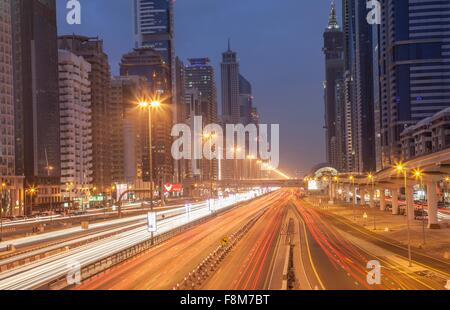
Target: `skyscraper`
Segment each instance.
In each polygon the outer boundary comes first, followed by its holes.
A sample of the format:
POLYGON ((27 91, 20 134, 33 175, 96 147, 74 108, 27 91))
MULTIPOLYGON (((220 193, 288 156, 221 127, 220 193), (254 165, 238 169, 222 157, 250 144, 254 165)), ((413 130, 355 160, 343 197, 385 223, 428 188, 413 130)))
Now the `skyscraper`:
POLYGON ((144 139, 146 135, 143 131, 147 129, 143 123, 148 118, 136 108, 136 102, 139 97, 144 94, 147 87, 147 82, 146 78, 137 76, 119 76, 112 78, 110 102, 111 100, 110 119, 114 125, 111 132, 112 141, 110 146, 112 153, 112 179, 114 183, 122 183, 134 185, 143 180, 143 151, 144 139))
POLYGON ((444 21, 450 19, 450 0, 433 1, 427 0, 419 1, 383 0, 381 4, 382 10, 382 21, 379 33, 379 59, 380 77, 379 81, 381 98, 379 107, 380 115, 377 119, 381 146, 377 155, 382 168, 389 167, 401 158, 400 134, 409 126, 450 106, 450 40, 449 23, 444 21))
POLYGON ((134 34, 135 48, 146 47, 150 47, 162 55, 164 61, 171 67, 175 62, 174 41, 173 0, 133 0, 134 24, 134 34))
POLYGON ((185 85, 186 89, 197 88, 202 94, 203 105, 202 109, 205 116, 204 122, 208 124, 217 122, 217 94, 214 69, 210 62, 209 58, 193 58, 189 60, 189 64, 185 68, 185 85))
MULTIPOLYGON (((200 109, 197 116, 203 116, 203 123, 205 126, 217 122, 217 94, 214 69, 210 62, 209 58, 193 58, 189 60, 189 64, 185 68, 185 87, 187 91, 197 90, 199 92, 198 96, 200 101, 200 109)), ((203 160, 200 166, 203 177, 204 180, 217 179, 218 175, 218 164, 216 160, 211 161, 203 160)), ((192 91, 188 97, 192 103, 192 91)), ((192 105, 186 102, 186 107, 191 106, 192 105)), ((196 110, 189 109, 190 113, 191 112, 196 110)))
POLYGON ((67 50, 78 56, 82 56, 85 60, 91 64, 91 71, 89 75, 89 80, 91 84, 92 133, 93 165, 93 183, 99 192, 105 192, 107 188, 111 186, 111 156, 110 145, 111 139, 110 135, 111 129, 111 123, 109 119, 109 103, 110 85, 111 79, 108 58, 103 49, 103 41, 96 37, 92 38, 74 35, 69 35, 65 36, 61 36, 58 41, 59 48, 67 50))
POLYGON ((0 0, 0 103, 0 182, 2 187, 0 193, 0 208, 2 208, 2 215, 10 216, 22 214, 22 207, 23 181, 21 177, 16 177, 15 160, 15 123, 13 82, 13 53, 12 30, 11 7, 11 0, 0 0))
POLYGON ((228 46, 228 50, 222 54, 221 72, 222 100, 222 118, 224 123, 231 123, 235 124, 239 123, 240 119, 240 102, 239 97, 240 93, 239 86, 240 69, 239 64, 237 60, 237 56, 236 52, 232 51, 229 42, 228 46))
POLYGON ((359 172, 367 172, 375 170, 375 142, 374 119, 374 99, 373 78, 374 74, 373 65, 373 40, 372 31, 377 26, 373 26, 367 22, 367 10, 365 1, 349 0, 343 0, 343 7, 345 69, 351 79, 342 87, 348 87, 347 92, 351 107, 353 119, 352 128, 352 144, 354 156, 350 157, 352 170, 359 172))
MULTIPOLYGON (((123 55, 120 65, 120 72, 121 76, 138 76, 147 78, 147 99, 160 98, 163 103, 160 108, 152 110, 152 141, 153 179, 159 183, 172 182, 173 178, 173 162, 171 154, 171 145, 172 143, 171 130, 174 114, 171 106, 170 69, 168 65, 160 54, 150 47, 134 49, 132 52, 123 55)), ((149 152, 148 139, 144 139, 144 144, 143 175, 145 181, 150 180, 149 163, 149 152)), ((146 135, 148 132, 148 121, 147 125, 146 135)))
POLYGON ((342 103, 337 101, 336 90, 338 85, 338 81, 342 79, 344 67, 343 50, 343 33, 338 24, 334 2, 331 3, 331 11, 329 16, 328 25, 324 34, 324 46, 323 51, 325 55, 326 63, 326 78, 324 83, 325 99, 325 119, 326 143, 327 161, 333 166, 338 168, 339 162, 339 157, 344 155, 340 152, 338 147, 340 144, 339 139, 344 138, 336 134, 336 112, 340 110, 335 106, 342 103))
MULTIPOLYGON (((170 93, 176 94, 176 64, 174 34, 174 0, 133 0, 134 27, 134 34, 135 48, 148 47, 152 48, 161 55, 163 60, 169 67, 170 76, 168 77, 170 93)), ((172 96, 170 101, 175 104, 176 96, 172 96)), ((176 110, 174 109, 174 114, 173 118, 176 119, 176 110)))
POLYGON ((10 0, 0 0, 0 69, 0 131, 1 135, 0 144, 0 176, 11 176, 15 175, 15 147, 14 122, 13 77, 12 42, 11 8, 11 4, 10 0))
POLYGON ((91 96, 91 85, 89 79, 89 74, 91 71, 91 66, 82 56, 77 56, 69 51, 65 50, 59 50, 59 87, 60 109, 60 126, 61 164, 61 180, 63 192, 63 198, 70 199, 74 198, 85 199, 87 195, 88 190, 92 188, 92 141, 91 96), (70 193, 64 192, 65 187, 80 195, 75 196, 70 193), (65 184, 71 184, 71 186, 65 186, 65 184))
MULTIPOLYGON (((56 202, 59 198, 60 174, 60 145, 58 75, 58 64, 56 10, 55 0, 12 0, 14 79, 16 146, 16 173, 25 175, 27 186, 38 185, 37 196, 27 198, 34 200, 34 206, 48 205, 52 202, 56 202)), ((27 212, 31 212, 31 208, 27 212)))
POLYGON ((239 111, 240 109, 240 123, 246 125, 252 123, 253 100, 252 90, 252 86, 250 82, 243 76, 239 74, 239 94, 240 106, 239 111))

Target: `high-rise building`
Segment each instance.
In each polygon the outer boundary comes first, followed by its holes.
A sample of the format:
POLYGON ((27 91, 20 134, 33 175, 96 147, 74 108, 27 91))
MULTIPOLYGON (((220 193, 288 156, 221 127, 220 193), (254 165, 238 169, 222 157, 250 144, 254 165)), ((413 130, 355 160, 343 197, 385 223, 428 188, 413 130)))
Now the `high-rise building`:
POLYGON ((378 37, 379 41, 380 97, 378 124, 380 143, 377 156, 381 165, 380 169, 388 167, 401 159, 401 150, 400 135, 407 127, 415 124, 419 121, 435 114, 439 111, 450 106, 450 24, 444 20, 450 20, 450 0, 437 1, 425 0, 419 1, 381 0, 382 13, 381 24, 378 37))
MULTIPOLYGON (((176 91, 174 95, 175 97, 175 104, 174 123, 177 124, 185 123, 186 117, 185 94, 186 89, 185 86, 185 66, 182 60, 177 57, 176 60, 175 71, 176 91)), ((179 160, 174 160, 174 182, 179 183, 183 183, 185 173, 184 168, 183 161, 179 160)))
POLYGON ((14 117, 13 70, 12 47, 11 3, 10 0, 0 0, 0 66, 2 70, 0 72, 0 131, 1 135, 0 144, 0 176, 11 176, 15 175, 15 142, 14 117))
POLYGON ((11 7, 11 0, 0 0, 0 103, 0 136, 1 134, 0 144, 0 208, 2 208, 2 214, 9 216, 18 215, 22 213, 23 180, 19 177, 16 177, 15 162, 15 130, 14 125, 15 123, 13 82, 13 53, 12 30, 11 7))
POLYGON ((365 1, 349 0, 343 0, 343 19, 344 39, 345 69, 350 80, 343 84, 344 87, 349 87, 346 91, 349 95, 348 99, 352 108, 353 123, 352 124, 352 144, 354 156, 349 156, 350 166, 354 172, 366 172, 375 171, 375 142, 374 119, 374 99, 373 78, 374 74, 373 65, 373 37, 372 32, 375 27, 367 22, 367 10, 365 1))
MULTIPOLYGON (((56 10, 55 0, 12 0, 14 79, 16 154, 16 173, 25 175, 26 186, 37 186, 36 195, 29 195, 27 206, 31 205, 30 199, 35 207, 47 206, 59 200, 60 172, 59 100, 58 85, 58 60, 56 10)), ((31 213, 31 208, 27 208, 27 213, 31 213)))
POLYGON ((173 0, 133 0, 134 24, 134 34, 135 48, 150 47, 162 55, 164 61, 171 67, 175 62, 174 43, 174 25, 173 0))
POLYGON ((89 79, 89 75, 91 71, 91 65, 82 57, 74 54, 66 50, 59 50, 59 87, 60 109, 60 134, 61 156, 61 179, 63 200, 67 200, 76 198, 80 200, 82 206, 85 201, 92 186, 92 137, 91 106, 91 85, 89 79), (75 195, 65 192, 66 188, 73 191, 75 195))
MULTIPOLYGON (((174 115, 171 102, 171 97, 170 68, 161 55, 152 48, 146 47, 144 48, 138 48, 127 54, 123 55, 120 65, 120 72, 121 76, 138 76, 147 78, 147 94, 145 94, 146 100, 159 99, 164 103, 158 108, 152 110, 152 156, 153 180, 161 184, 173 181, 173 160, 171 154, 171 146, 172 142, 171 131, 174 115)), ((146 138, 143 145, 145 149, 143 160, 143 177, 146 182, 150 179, 148 138, 146 138)), ((144 132, 148 133, 148 122, 147 123, 147 130, 144 132)))
MULTIPOLYGON (((194 124, 195 118, 202 115, 202 96, 200 91, 196 88, 187 88, 185 94, 185 104, 186 118, 185 122, 190 128, 193 133, 195 132, 194 124)), ((195 182, 199 181, 208 180, 209 178, 204 176, 203 161, 204 160, 195 158, 194 150, 195 149, 191 148, 191 159, 181 161, 183 162, 184 178, 183 176, 184 181, 191 182, 195 182)), ((203 139, 192 133, 191 140, 191 145, 194 145, 203 139)))
POLYGON ((98 38, 92 38, 74 35, 68 35, 59 37, 58 44, 59 48, 69 51, 78 56, 82 56, 85 60, 91 64, 91 71, 89 75, 89 80, 91 84, 91 99, 92 121, 92 144, 93 184, 99 192, 105 192, 111 185, 111 153, 110 148, 111 138, 110 134, 112 125, 109 119, 109 109, 110 101, 109 99, 111 78, 108 57, 105 53, 103 47, 103 41, 98 38))
POLYGON ((239 89, 240 109, 239 107, 240 113, 240 123, 246 125, 252 123, 253 100, 252 90, 252 86, 250 82, 243 76, 239 74, 239 89))
MULTIPOLYGON (((176 94, 176 60, 175 51, 174 28, 174 0, 133 0, 134 27, 134 34, 135 48, 149 47, 153 49, 161 55, 164 62, 168 65, 170 74, 168 78, 169 84, 169 89, 172 94, 176 94)), ((171 96, 170 101, 176 105, 176 96, 171 96)), ((176 109, 174 109, 173 119, 176 120, 176 109)))
POLYGON ((325 99, 325 118, 326 144, 327 162, 338 169, 340 160, 339 156, 344 156, 339 151, 340 139, 345 138, 337 135, 336 124, 337 115, 335 114, 341 109, 336 109, 337 104, 338 105, 342 103, 338 102, 337 91, 338 83, 342 78, 344 69, 343 46, 343 34, 338 23, 334 3, 332 2, 330 15, 329 16, 328 25, 324 34, 324 46, 323 50, 326 60, 326 78, 324 83, 325 99))
MULTIPOLYGON (((217 94, 214 69, 210 62, 209 58, 193 58, 189 60, 189 64, 185 68, 185 86, 186 90, 198 90, 199 92, 200 108, 198 116, 202 116, 204 125, 212 124, 217 122, 217 94)), ((217 179, 218 175, 218 163, 216 159, 211 162, 205 159, 201 164, 201 169, 204 180, 217 179)))
POLYGON ((185 89, 197 88, 201 93, 203 102, 202 110, 205 117, 204 121, 206 124, 215 123, 217 120, 217 94, 214 69, 210 62, 209 58, 193 58, 189 60, 189 64, 185 68, 185 89))
POLYGON ((147 82, 146 78, 137 76, 119 76, 112 79, 111 88, 111 112, 110 110, 111 121, 114 125, 111 132, 112 140, 111 144, 112 158, 112 179, 114 183, 136 184, 142 180, 143 162, 143 148, 144 142, 142 139, 147 135, 141 131, 147 129, 143 123, 148 118, 136 108, 136 99, 143 95, 147 86, 147 82))
POLYGON ((232 51, 229 42, 228 46, 228 50, 222 54, 221 72, 222 104, 222 121, 225 123, 230 123, 237 124, 240 120, 240 91, 239 86, 240 68, 236 52, 232 51))

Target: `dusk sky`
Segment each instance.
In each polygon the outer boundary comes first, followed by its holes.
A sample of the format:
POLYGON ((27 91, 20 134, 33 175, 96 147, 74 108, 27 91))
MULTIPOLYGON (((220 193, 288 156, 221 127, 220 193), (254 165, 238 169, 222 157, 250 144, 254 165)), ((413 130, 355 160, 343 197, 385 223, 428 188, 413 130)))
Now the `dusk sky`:
MULTIPOLYGON (((263 123, 279 123, 281 130, 281 163, 280 168, 294 176, 294 173, 306 174, 315 164, 325 161, 324 122, 323 82, 324 76, 323 35, 329 14, 330 0, 176 0, 175 10, 176 55, 185 60, 191 57, 209 57, 216 68, 216 82, 219 88, 218 99, 220 105, 220 67, 221 53, 227 48, 227 39, 231 37, 232 47, 238 54, 242 74, 252 83, 256 105, 261 113, 263 123)), ((72 27, 65 22, 67 0, 58 0, 58 25, 60 34, 78 34, 101 37, 104 41, 106 52, 108 53, 113 74, 118 74, 118 64, 122 55, 132 49, 132 0, 81 0, 82 8, 82 25, 72 27)), ((336 1, 338 6, 337 10, 340 16, 340 1, 336 1)))

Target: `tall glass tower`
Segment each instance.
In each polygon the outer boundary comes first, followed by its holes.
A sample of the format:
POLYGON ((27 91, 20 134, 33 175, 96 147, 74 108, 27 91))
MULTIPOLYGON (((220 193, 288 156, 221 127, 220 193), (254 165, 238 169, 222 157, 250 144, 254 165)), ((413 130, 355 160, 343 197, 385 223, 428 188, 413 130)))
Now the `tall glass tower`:
POLYGON ((152 48, 161 54, 165 62, 171 66, 175 62, 173 38, 174 40, 173 4, 173 0, 133 0, 134 24, 134 34, 135 48, 146 47, 150 47, 152 48))
POLYGON ((382 0, 382 21, 379 33, 379 43, 380 93, 381 97, 380 104, 381 117, 378 119, 380 131, 381 144, 379 156, 383 169, 401 159, 400 134, 405 128, 450 106, 450 25, 448 21, 450 17, 450 0, 427 0, 415 1, 393 0, 382 0))

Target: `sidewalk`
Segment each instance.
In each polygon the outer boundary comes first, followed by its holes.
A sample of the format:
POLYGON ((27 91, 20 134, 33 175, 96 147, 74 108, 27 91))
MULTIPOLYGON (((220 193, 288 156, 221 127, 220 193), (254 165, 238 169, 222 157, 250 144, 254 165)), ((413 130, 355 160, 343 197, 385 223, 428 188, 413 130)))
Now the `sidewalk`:
MULTIPOLYGON (((367 206, 357 206, 354 210, 353 205, 338 204, 336 205, 327 205, 326 210, 335 214, 343 217, 371 231, 402 243, 406 245, 408 241, 407 224, 406 216, 400 215, 394 215, 389 211, 380 211, 379 208, 371 209, 367 206), (374 215, 375 219, 376 230, 374 230, 374 215), (368 218, 363 218, 365 213, 368 218)), ((443 222, 441 225, 442 229, 432 230, 426 228, 427 223, 425 221, 425 245, 423 242, 423 225, 421 220, 415 220, 410 222, 411 234, 411 244, 413 248, 420 249, 427 254, 450 262, 450 224, 443 222)))

